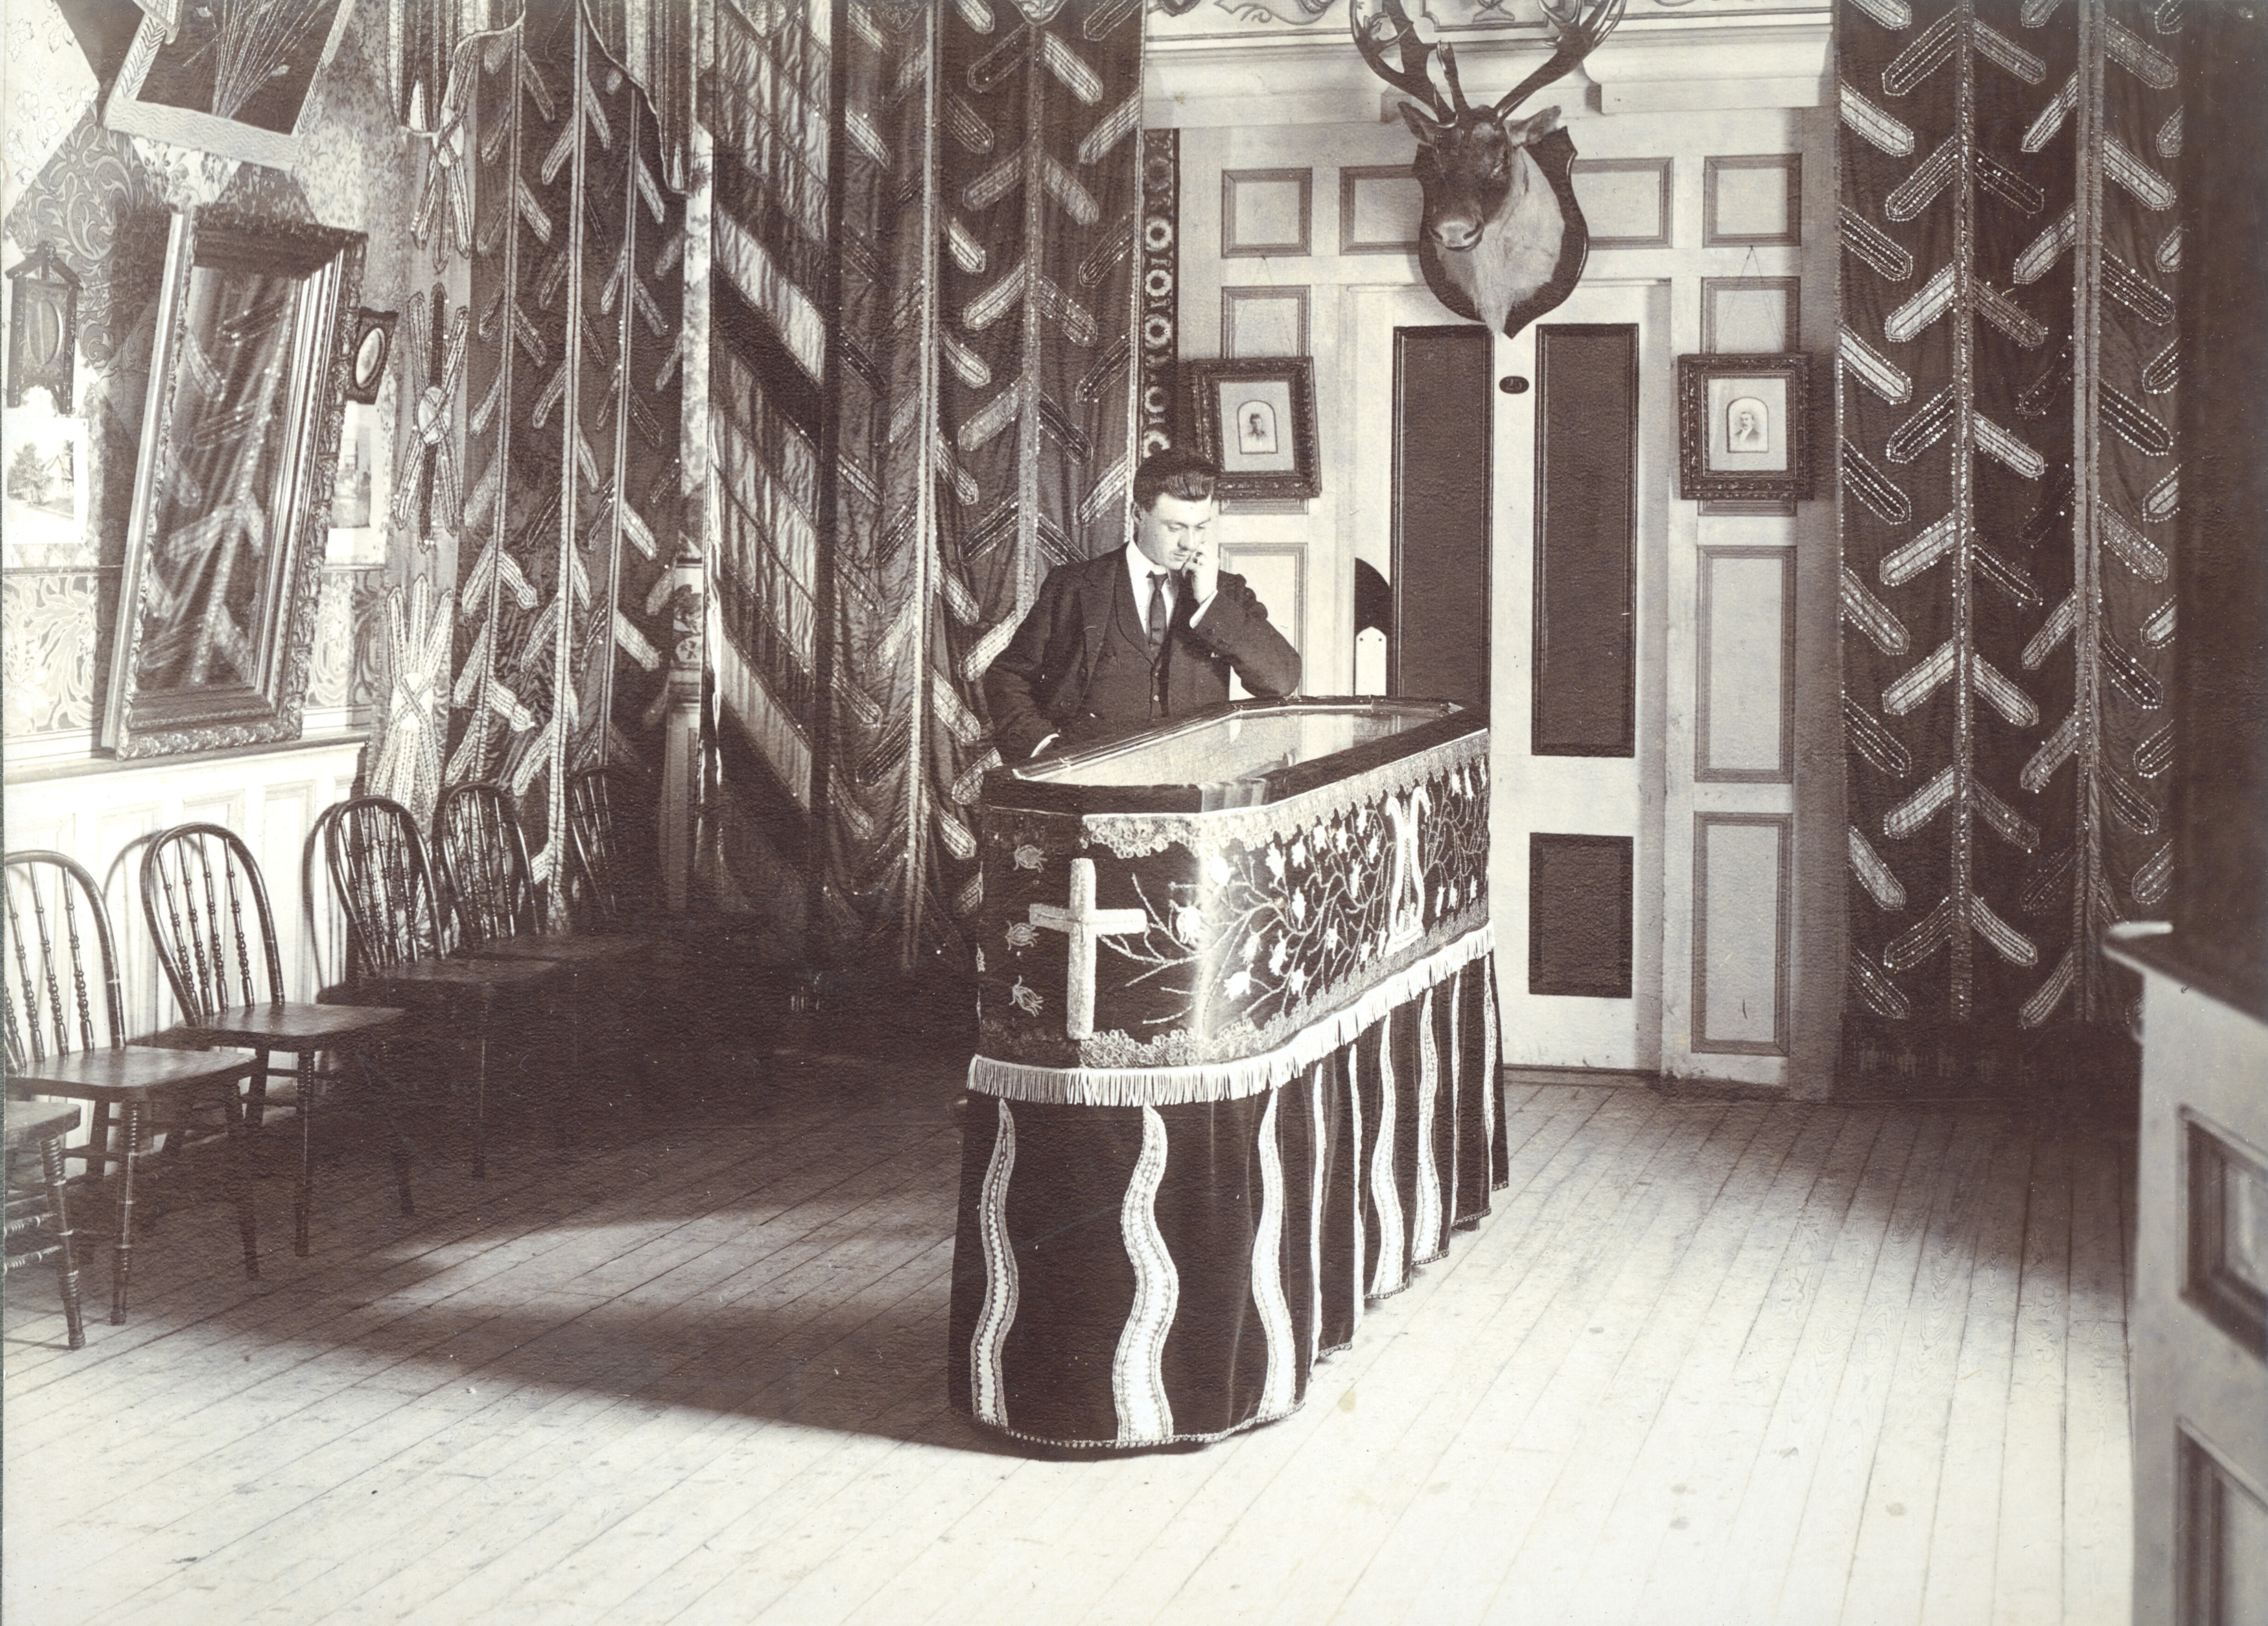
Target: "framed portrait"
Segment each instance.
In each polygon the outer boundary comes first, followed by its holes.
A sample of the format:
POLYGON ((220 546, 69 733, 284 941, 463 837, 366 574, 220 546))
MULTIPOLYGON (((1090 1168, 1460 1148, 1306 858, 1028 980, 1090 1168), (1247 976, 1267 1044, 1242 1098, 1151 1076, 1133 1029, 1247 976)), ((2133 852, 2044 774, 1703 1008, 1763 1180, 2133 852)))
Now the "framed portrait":
POLYGON ((1182 362, 1195 445, 1223 468, 1219 494, 1227 498, 1308 498, 1320 493, 1312 361, 1306 357, 1225 358, 1182 362))
POLYGON ((1809 408, 1810 357, 1798 353, 1772 355, 1705 354, 1679 357, 1680 497, 1686 500, 1790 500, 1812 497, 1815 480, 1809 408))

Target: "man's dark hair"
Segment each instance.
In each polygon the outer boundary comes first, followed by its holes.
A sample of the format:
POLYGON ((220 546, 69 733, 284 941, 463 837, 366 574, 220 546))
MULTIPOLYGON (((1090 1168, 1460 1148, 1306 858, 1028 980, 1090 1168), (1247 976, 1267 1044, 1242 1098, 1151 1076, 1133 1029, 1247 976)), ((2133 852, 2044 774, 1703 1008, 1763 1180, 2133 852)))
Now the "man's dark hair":
POLYGON ((1153 510, 1160 496, 1170 495, 1184 501, 1204 501, 1213 497, 1221 470, 1218 465, 1190 447, 1167 447, 1144 459, 1133 476, 1132 493, 1135 507, 1145 511, 1153 510))

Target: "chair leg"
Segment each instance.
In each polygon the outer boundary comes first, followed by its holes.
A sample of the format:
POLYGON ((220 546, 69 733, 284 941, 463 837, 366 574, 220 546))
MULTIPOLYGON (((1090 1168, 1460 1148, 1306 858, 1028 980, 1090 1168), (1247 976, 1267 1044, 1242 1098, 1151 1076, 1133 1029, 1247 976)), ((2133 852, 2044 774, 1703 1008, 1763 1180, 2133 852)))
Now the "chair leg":
POLYGON ((405 1217, 416 1216, 411 1181, 412 1164, 411 1145, 395 1117, 387 1090, 378 1081, 377 1071, 368 1053, 357 1048, 352 1054, 357 1065, 360 1068, 364 1090, 376 1100, 387 1128, 391 1143, 391 1159, 396 1180, 401 1213, 405 1217))
POLYGON ((140 1101, 129 1100, 122 1103, 121 1115, 122 1152, 122 1181, 117 1217, 118 1233, 114 1250, 112 1306, 109 1320, 114 1326, 125 1323, 130 1272, 136 1172, 144 1129, 144 1110, 140 1101))
POLYGON ((313 1196, 312 1110, 317 1053, 313 1049, 304 1049, 296 1054, 298 1117, 300 1133, 299 1160, 294 1205, 295 1254, 302 1258, 309 1254, 313 1196))
POLYGON ((74 1234, 69 1220, 63 1137, 51 1135, 41 1141, 40 1149, 43 1176, 56 1232, 59 1287, 67 1324, 68 1347, 75 1350, 83 1348, 85 1343, 77 1266, 74 1246, 74 1234))
POLYGON ((231 1191, 238 1210, 239 1228, 247 1279, 259 1280, 259 1263, 254 1183, 250 1132, 247 1127, 244 1104, 232 1080, 225 1085, 221 1100, 225 1118, 231 1191))
POLYGON ((472 1174, 475 1178, 484 1178, 486 1174, 485 1093, 488 1066, 490 1001, 484 997, 481 1001, 475 1032, 475 1083, 474 1109, 474 1137, 472 1174))
POLYGON ((585 1056, 583 1036, 582 1010, 584 1003, 583 973, 579 968, 571 968, 568 979, 569 1000, 569 1053, 563 1087, 557 1096, 556 1134, 557 1144, 563 1148, 575 1143, 574 1129, 585 1056))
POLYGON ((88 1174, 98 1185, 106 1177, 111 1160, 112 1135, 114 1127, 111 1105, 106 1101, 94 1102, 89 1126, 89 1137, 85 1146, 79 1155, 85 1159, 88 1174))

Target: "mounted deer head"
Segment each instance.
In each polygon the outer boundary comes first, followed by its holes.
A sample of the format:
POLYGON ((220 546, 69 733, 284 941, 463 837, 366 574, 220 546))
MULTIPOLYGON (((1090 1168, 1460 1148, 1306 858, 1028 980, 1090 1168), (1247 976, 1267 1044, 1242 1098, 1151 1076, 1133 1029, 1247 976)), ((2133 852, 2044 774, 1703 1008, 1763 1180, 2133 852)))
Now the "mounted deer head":
POLYGON ((1513 114, 1529 94, 1563 77, 1602 41, 1621 19, 1626 0, 1543 0, 1557 44, 1550 59, 1491 107, 1475 109, 1460 86, 1453 47, 1424 38, 1399 0, 1384 0, 1374 13, 1358 3, 1349 9, 1354 40, 1365 62, 1388 85, 1415 99, 1400 108, 1420 146, 1412 168, 1425 192, 1419 261, 1431 290, 1449 310, 1512 335, 1565 300, 1583 270, 1589 237, 1569 179, 1574 149, 1554 106, 1519 120, 1513 114), (1388 43, 1398 48, 1399 68, 1387 59, 1388 43))

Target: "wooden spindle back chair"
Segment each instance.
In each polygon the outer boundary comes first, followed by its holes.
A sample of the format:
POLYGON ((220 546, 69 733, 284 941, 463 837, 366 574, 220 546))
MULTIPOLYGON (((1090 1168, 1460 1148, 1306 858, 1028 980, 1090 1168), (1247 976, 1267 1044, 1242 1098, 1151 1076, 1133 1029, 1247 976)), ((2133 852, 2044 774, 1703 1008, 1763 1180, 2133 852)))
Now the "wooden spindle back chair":
POLYGON ((651 972, 646 1011, 656 1025, 679 1043, 727 1037, 744 1042, 761 1002, 749 997, 761 974, 761 938, 723 917, 668 911, 659 854, 655 799, 645 779, 620 767, 599 766, 577 772, 568 782, 568 825, 593 931, 639 942, 639 963, 651 972))
POLYGON ((141 859, 142 909, 159 962, 185 1019, 151 1041, 184 1047, 229 1045, 250 1047, 258 1057, 247 1112, 254 1132, 262 1128, 269 1078, 292 1079, 299 1131, 299 1167, 295 1199, 295 1251, 309 1252, 313 1169, 312 1117, 322 1052, 350 1054, 355 1067, 327 1075, 365 1085, 388 1126, 402 1212, 412 1213, 409 1148, 370 1068, 371 1051, 405 1012, 400 1009, 335 1007, 288 1000, 274 916, 261 870, 242 838, 218 823, 194 822, 168 828, 151 842, 141 859), (278 1050, 296 1058, 289 1070, 270 1065, 278 1050))
POLYGON ((434 875, 413 815, 401 804, 384 797, 363 795, 337 805, 325 813, 320 828, 332 887, 348 922, 349 981, 382 976, 423 960, 443 958, 454 945, 455 935, 436 887, 434 875))
POLYGON ((454 906, 462 942, 475 957, 548 961, 559 967, 567 990, 569 1117, 582 1085, 586 1008, 603 1008, 613 1014, 605 1030, 621 1035, 629 1026, 625 994, 637 975, 641 945, 630 938, 546 928, 523 833, 505 789, 493 783, 476 782, 452 786, 441 794, 434 817, 435 844, 441 887, 454 906))
POLYGON ((568 823, 572 847, 586 891, 594 929, 606 932, 634 931, 646 925, 660 901, 655 874, 656 861, 648 801, 635 778, 622 769, 602 766, 582 769, 570 777, 567 795, 568 823))
POLYGON ((258 1277, 256 1233, 250 1188, 242 1164, 239 1082, 252 1073, 256 1058, 236 1048, 185 1053, 129 1047, 115 940, 98 884, 84 867, 60 852, 35 850, 9 854, 4 860, 4 1023, 11 1097, 54 1097, 88 1101, 95 1107, 87 1144, 67 1151, 99 1175, 114 1163, 121 1168, 111 1321, 123 1322, 130 1271, 136 1176, 152 1115, 171 1109, 167 1132, 186 1137, 199 1110, 213 1108, 231 1144, 230 1167, 247 1276, 258 1277))
MULTIPOLYGON (((449 903, 439 893, 416 820, 406 806, 387 797, 363 795, 327 809, 317 827, 335 894, 347 922, 348 977, 321 997, 340 1004, 381 1003, 408 1006, 435 1019, 438 1030, 453 1041, 468 1039, 473 1056, 471 1129, 473 1174, 486 1174, 486 1089, 490 1025, 497 1004, 538 1000, 560 981, 559 968, 541 959, 510 961, 453 957, 458 939, 449 903)), ((564 1107, 560 1107, 562 1138, 566 1135, 564 1107)), ((567 1092, 554 1091, 556 1107, 567 1092)))
POLYGON ((469 783, 451 787, 438 798, 434 819, 434 843, 442 885, 454 910, 461 942, 476 951, 487 945, 541 933, 545 926, 523 832, 504 789, 492 783, 469 783))

